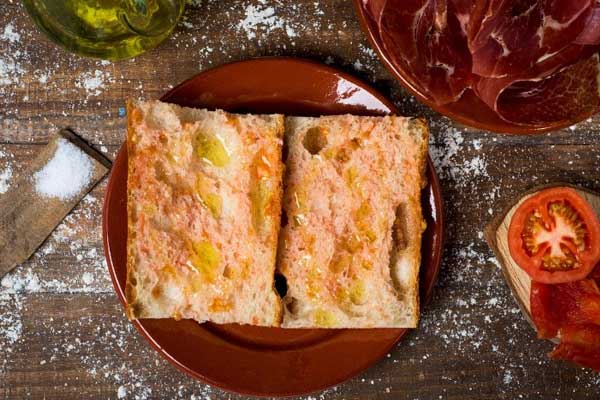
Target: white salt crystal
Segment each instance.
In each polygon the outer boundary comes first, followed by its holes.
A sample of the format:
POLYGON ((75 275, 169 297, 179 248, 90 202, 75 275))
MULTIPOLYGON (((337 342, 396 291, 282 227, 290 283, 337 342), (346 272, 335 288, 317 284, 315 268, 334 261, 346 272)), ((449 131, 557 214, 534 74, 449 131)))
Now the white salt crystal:
POLYGON ((34 179, 36 192, 44 197, 53 198, 57 198, 64 200, 71 198, 81 192, 91 181, 94 167, 90 157, 77 147, 64 138, 59 138, 57 144, 57 148, 54 155, 42 169, 34 174, 34 179))
POLYGON ((97 91, 97 89, 101 87, 103 83, 102 71, 96 70, 94 76, 87 77, 83 82, 83 86, 86 90, 91 91, 97 91))
POLYGON ((106 84, 112 82, 113 80, 108 72, 104 72, 100 70, 96 70, 93 72, 86 72, 80 75, 77 79, 75 83, 76 87, 84 89, 86 92, 87 97, 94 96, 98 96, 104 91, 106 84))
POLYGON ((117 391, 117 395, 118 399, 122 399, 126 397, 127 393, 126 388, 124 386, 120 386, 117 391))
POLYGON ((21 335, 22 331, 22 325, 21 321, 15 321, 14 325, 10 326, 5 329, 3 329, 3 334, 8 341, 9 343, 13 344, 17 341, 18 341, 21 335))
MULTIPOLYGON (((0 86, 5 86, 20 82, 19 81, 21 76, 25 74, 25 70, 16 58, 10 55, 3 54, 4 57, 0 57, 0 86)), ((13 53, 13 55, 21 53, 13 53)))
POLYGON ((6 25, 4 31, 2 35, 0 35, 0 40, 6 40, 11 43, 15 43, 19 41, 21 37, 19 33, 15 31, 13 26, 9 23, 10 24, 6 25))
MULTIPOLYGON (((20 339, 23 329, 23 325, 21 319, 22 304, 19 298, 2 292, 0 292, 0 309, 3 310, 0 314, 0 347, 4 353, 2 354, 9 354, 6 352, 12 352, 12 347, 10 346, 16 343, 20 339)), ((3 362, 1 357, 0 360, 0 371, 2 370, 3 362)))
POLYGON ((13 171, 12 172, 12 167, 10 165, 5 168, 6 169, 0 170, 0 194, 3 194, 7 192, 10 187, 10 181, 12 177, 13 171))
POLYGON ((248 38, 252 39, 256 38, 256 31, 259 26, 266 27, 269 32, 276 28, 284 28, 281 22, 275 14, 275 11, 273 7, 267 7, 261 8, 258 6, 250 5, 245 9, 246 16, 244 20, 240 23, 240 27, 245 31, 248 38))
POLYGON ((86 272, 82 275, 82 278, 83 282, 87 285, 91 284, 93 281, 93 276, 91 273, 87 272, 86 272))

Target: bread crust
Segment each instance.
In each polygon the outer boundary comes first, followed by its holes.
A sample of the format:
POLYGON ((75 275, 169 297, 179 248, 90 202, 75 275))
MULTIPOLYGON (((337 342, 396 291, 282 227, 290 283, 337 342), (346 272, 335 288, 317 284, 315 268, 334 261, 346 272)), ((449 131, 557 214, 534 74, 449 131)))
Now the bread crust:
MULTIPOLYGON (((135 250, 134 245, 136 238, 134 226, 133 202, 131 185, 127 184, 127 216, 128 220, 127 227, 127 273, 126 288, 125 292, 127 301, 126 314, 129 320, 133 320, 138 318, 142 318, 144 314, 143 306, 137 302, 136 283, 135 277, 136 275, 135 250)), ((130 182, 133 171, 133 165, 132 161, 135 156, 134 135, 133 121, 137 112, 132 101, 128 100, 126 106, 127 116, 127 135, 126 142, 128 157, 128 183, 130 182)))

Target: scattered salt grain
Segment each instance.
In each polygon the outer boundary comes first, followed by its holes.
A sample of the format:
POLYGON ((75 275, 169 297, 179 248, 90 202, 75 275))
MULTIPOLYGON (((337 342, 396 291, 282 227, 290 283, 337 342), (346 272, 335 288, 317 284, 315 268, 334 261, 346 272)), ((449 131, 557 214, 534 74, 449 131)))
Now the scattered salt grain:
POLYGON ((80 149, 65 139, 60 137, 57 142, 57 149, 52 159, 39 171, 34 174, 35 188, 37 193, 44 197, 65 200, 71 198, 81 192, 91 181, 94 166, 89 157, 80 149))
POLYGON ((20 339, 23 331, 23 325, 21 319, 22 301, 16 296, 0 292, 0 310, 3 310, 0 314, 0 347, 6 356, 7 357, 0 357, 0 372, 8 360, 8 353, 11 353, 13 350, 12 346, 20 339))
POLYGON ((513 380, 513 377, 511 372, 510 371, 506 371, 503 378, 503 382, 505 385, 509 385, 513 380))
POLYGON ((75 83, 76 87, 80 88, 85 89, 87 96, 98 96, 104 91, 105 83, 112 81, 109 73, 100 70, 96 70, 92 73, 88 72, 83 73, 75 83))
POLYGON ((41 73, 38 78, 39 83, 44 84, 46 84, 47 83, 49 78, 49 74, 47 73, 41 73))
POLYGON ((8 342, 9 344, 13 344, 19 339, 22 332, 22 324, 20 320, 15 320, 14 323, 10 323, 11 321, 7 318, 5 318, 10 324, 3 328, 0 332, 8 342))
POLYGON ((85 78, 82 84, 83 88, 84 88, 89 91, 96 91, 97 93, 97 90, 102 84, 103 83, 101 75, 101 71, 97 70, 96 70, 94 75, 89 77, 85 78))
POLYGON ((1 280, 0 284, 2 288, 4 288, 6 293, 14 294, 26 291, 29 292, 38 292, 41 288, 39 278, 29 269, 24 276, 18 276, 15 274, 8 274, 1 280))
POLYGON ((355 61, 353 65, 354 69, 358 71, 362 71, 364 68, 363 64, 358 60, 356 61, 355 61))
POLYGON ((118 399, 122 399, 126 397, 127 393, 127 391, 125 387, 124 386, 120 386, 117 391, 117 395, 118 399))
POLYGON ((0 40, 6 40, 11 43, 15 43, 19 41, 21 37, 19 33, 15 31, 13 26, 11 25, 13 24, 8 24, 7 26, 6 24, 4 31, 2 35, 0 35, 0 40))
POLYGON ((87 272, 86 272, 82 275, 82 278, 83 282, 87 285, 91 284, 93 281, 93 276, 91 273, 87 272))
MULTIPOLYGON (((259 33, 269 35, 276 31, 283 31, 289 39, 297 38, 299 31, 304 31, 307 27, 301 21, 302 14, 300 8, 294 5, 290 5, 283 2, 275 2, 268 3, 264 0, 259 0, 256 4, 245 7, 244 12, 245 18, 238 24, 238 29, 244 32, 248 39, 260 38, 259 33)), ((315 4, 315 12, 318 11, 318 4, 315 4)))
POLYGON ((276 29, 282 29, 283 25, 275 15, 275 11, 273 7, 266 7, 262 8, 258 6, 250 5, 246 7, 245 12, 246 16, 239 25, 245 31, 248 38, 252 39, 256 38, 256 31, 258 27, 268 27, 269 30, 276 29))
POLYGON ((1 170, 0 171, 0 194, 3 194, 7 192, 10 187, 10 183, 13 173, 12 167, 9 164, 7 167, 1 170))
POLYGON ((12 56, 5 53, 5 57, 0 57, 0 86, 4 86, 13 84, 19 82, 20 77, 26 72, 19 62, 17 57, 22 54, 18 51, 12 53, 12 56))

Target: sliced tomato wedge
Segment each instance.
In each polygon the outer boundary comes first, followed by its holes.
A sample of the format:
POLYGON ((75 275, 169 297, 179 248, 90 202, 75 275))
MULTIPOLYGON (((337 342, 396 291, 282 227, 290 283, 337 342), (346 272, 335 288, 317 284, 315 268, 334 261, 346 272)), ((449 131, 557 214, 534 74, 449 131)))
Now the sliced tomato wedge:
POLYGON ((508 236, 510 254, 517 264, 528 273, 532 280, 549 284, 572 282, 585 278, 593 269, 600 260, 600 222, 594 210, 575 190, 565 187, 559 187, 543 190, 528 198, 519 205, 510 222, 508 236))

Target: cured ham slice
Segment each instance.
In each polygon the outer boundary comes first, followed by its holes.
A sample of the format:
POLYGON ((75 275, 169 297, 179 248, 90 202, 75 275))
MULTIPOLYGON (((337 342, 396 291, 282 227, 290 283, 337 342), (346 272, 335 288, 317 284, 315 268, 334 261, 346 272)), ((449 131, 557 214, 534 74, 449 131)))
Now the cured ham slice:
POLYGON ((575 42, 582 45, 600 45, 600 0, 596 0, 590 10, 584 23, 584 27, 580 34, 575 42))
POLYGON ((544 77, 544 72, 539 72, 540 77, 519 78, 509 77, 497 79, 483 79, 478 83, 477 92, 482 100, 502 118, 508 121, 524 125, 533 125, 568 122, 574 115, 591 115, 600 108, 600 89, 597 78, 600 73, 600 65, 597 54, 576 63, 544 77))
POLYGON ((585 279, 585 280, 568 283, 550 285, 536 282, 532 282, 530 301, 531 307, 531 313, 540 338, 549 339, 557 337, 559 330, 566 325, 581 324, 600 324, 600 292, 597 285, 593 279, 585 279))
POLYGON ((383 7, 380 23, 380 33, 384 46, 393 61, 412 73, 419 80, 412 83, 417 91, 424 93, 440 104, 456 101, 473 82, 469 53, 460 23, 456 16, 453 4, 443 0, 388 0, 383 7))
POLYGON ((500 78, 512 73, 517 69, 527 69, 532 67, 535 61, 531 53, 537 53, 540 46, 540 37, 537 32, 542 24, 543 15, 535 3, 527 1, 512 2, 503 0, 490 0, 487 10, 477 33, 469 42, 469 48, 472 54, 473 62, 472 73, 485 77, 500 78))
POLYGON ((600 91, 598 85, 599 62, 597 53, 600 48, 600 0, 362 0, 379 28, 378 34, 382 44, 392 62, 408 73, 408 83, 413 89, 440 105, 458 101, 466 90, 471 90, 504 120, 519 125, 541 125, 567 123, 575 116, 590 115, 600 109, 600 91))
POLYGON ((380 25, 380 21, 383 10, 387 1, 388 0, 361 0, 364 2, 364 6, 366 10, 369 14, 372 19, 376 22, 378 27, 380 25))
MULTIPOLYGON (((521 0, 490 0, 486 11, 476 33, 469 41, 469 46, 473 59, 473 73, 485 77, 497 78, 518 74, 553 56, 574 42, 583 30, 591 9, 591 0, 549 0, 536 2, 521 0)), ((474 18, 482 18, 481 11, 474 18)), ((482 5, 486 2, 478 1, 482 5)))
POLYGON ((596 279, 584 279, 584 280, 563 284, 549 285, 536 282, 532 282, 530 303, 532 316, 538 332, 538 337, 547 339, 559 338, 560 342, 550 355, 554 359, 568 360, 583 366, 600 371, 600 293, 596 279))
POLYGON ((489 0, 468 1, 464 0, 453 0, 458 10, 468 11, 468 14, 466 14, 467 22, 466 26, 467 38, 470 43, 479 31, 487 10, 489 0))
POLYGON ((585 367, 600 371, 600 325, 579 325, 567 326, 561 330, 561 342, 553 351, 550 355, 553 359, 566 360, 574 362, 585 367))
POLYGON ((545 2, 542 9, 543 17, 543 23, 540 29, 541 34, 540 49, 536 62, 538 63, 555 54, 572 44, 577 39, 584 29, 589 16, 592 10, 592 6, 593 0, 555 0, 545 2))

